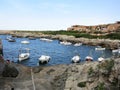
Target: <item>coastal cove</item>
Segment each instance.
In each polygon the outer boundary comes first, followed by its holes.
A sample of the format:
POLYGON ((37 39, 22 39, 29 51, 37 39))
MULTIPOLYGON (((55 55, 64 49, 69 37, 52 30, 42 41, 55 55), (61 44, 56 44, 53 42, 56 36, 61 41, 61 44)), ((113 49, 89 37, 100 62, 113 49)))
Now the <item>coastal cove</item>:
POLYGON ((101 39, 74 38, 76 37, 73 36, 61 35, 48 35, 37 33, 27 33, 21 32, 23 33, 8 32, 0 35, 1 43, 3 47, 3 54, 4 60, 2 57, 0 60, 0 76, 1 80, 0 85, 0 89, 15 90, 69 90, 97 90, 101 88, 103 89, 101 90, 119 90, 120 86, 120 58, 118 57, 113 57, 112 50, 116 50, 120 41, 119 40, 101 39), (30 50, 30 58, 27 60, 20 62, 18 62, 18 58, 19 52, 22 48, 26 48, 30 50), (51 58, 50 62, 44 65, 38 65, 38 59, 42 54, 49 55, 51 58), (78 54, 79 54, 81 58, 81 62, 77 63, 73 63, 71 62, 71 58, 78 54), (89 55, 93 57, 93 62, 89 61, 85 61, 85 57, 89 55), (101 56, 105 58, 105 60, 101 61, 98 62, 98 57, 102 57, 101 56), (10 40, 6 38, 10 36, 11 36, 15 39, 10 40), (70 43, 65 43, 64 41, 68 42, 70 43), (10 60, 10 62, 7 61, 10 60), (103 48, 98 48, 101 47, 103 48))
POLYGON ((85 0, 0 0, 0 90, 120 90, 120 10, 120 0, 109 0, 111 1, 103 0, 95 0, 91 1, 85 0))
POLYGON ((105 58, 110 58, 112 55, 112 53, 110 49, 106 49, 103 51, 97 51, 94 49, 98 46, 93 46, 83 45, 85 44, 76 47, 75 45, 74 47, 74 43, 70 45, 64 45, 60 44, 60 41, 58 40, 54 40, 51 42, 49 42, 41 41, 39 37, 38 37, 33 40, 29 39, 31 38, 23 37, 19 37, 21 38, 15 37, 16 42, 8 42, 6 39, 7 36, 11 36, 9 35, 0 35, 0 37, 2 40, 3 47, 3 51, 4 59, 6 60, 10 60, 16 63, 18 63, 28 66, 38 66, 38 59, 40 56, 41 55, 47 55, 51 56, 51 59, 49 63, 45 65, 48 66, 60 64, 71 64, 71 58, 76 55, 80 55, 81 59, 81 62, 83 62, 85 61, 85 57, 89 55, 92 56, 94 61, 96 61, 99 57, 103 56, 105 58), (20 49, 24 49, 22 48, 29 48, 30 50, 30 57, 29 59, 22 62, 18 62, 18 58, 19 52, 20 49), (23 41, 26 40, 30 42, 29 44, 21 44, 21 41, 23 41))

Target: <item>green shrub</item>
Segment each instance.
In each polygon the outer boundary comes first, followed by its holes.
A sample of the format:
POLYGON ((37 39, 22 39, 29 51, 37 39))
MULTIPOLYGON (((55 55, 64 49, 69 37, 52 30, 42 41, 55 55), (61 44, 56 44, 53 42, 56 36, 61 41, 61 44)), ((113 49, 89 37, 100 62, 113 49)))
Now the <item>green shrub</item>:
POLYGON ((98 86, 93 89, 95 90, 106 90, 104 86, 104 83, 100 83, 97 85, 98 86))
POLYGON ((88 71, 88 75, 92 75, 90 74, 94 73, 94 71, 92 67, 90 67, 88 71))
POLYGON ((81 87, 86 87, 86 82, 81 82, 77 84, 77 86, 83 88, 81 87))
POLYGON ((105 36, 104 35, 105 38, 116 39, 120 39, 120 32, 116 33, 112 33, 105 36))
POLYGON ((111 71, 114 65, 114 60, 106 60, 105 62, 99 65, 99 68, 102 69, 107 70, 109 73, 111 71))

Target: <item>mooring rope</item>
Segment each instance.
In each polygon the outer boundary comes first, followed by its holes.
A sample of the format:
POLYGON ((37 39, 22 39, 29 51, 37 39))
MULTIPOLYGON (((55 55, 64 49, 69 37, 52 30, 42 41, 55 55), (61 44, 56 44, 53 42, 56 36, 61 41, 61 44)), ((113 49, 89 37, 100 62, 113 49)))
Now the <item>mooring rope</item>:
POLYGON ((31 67, 31 77, 33 86, 33 90, 36 90, 34 80, 32 69, 31 67))

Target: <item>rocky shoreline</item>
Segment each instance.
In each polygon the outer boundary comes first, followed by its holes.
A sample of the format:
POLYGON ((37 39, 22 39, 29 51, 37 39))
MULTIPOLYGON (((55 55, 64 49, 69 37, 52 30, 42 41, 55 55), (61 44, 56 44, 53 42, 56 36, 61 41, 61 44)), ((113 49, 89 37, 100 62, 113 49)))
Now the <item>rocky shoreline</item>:
POLYGON ((86 45, 99 46, 106 47, 104 48, 111 49, 117 49, 118 48, 120 44, 120 40, 116 40, 104 39, 94 39, 80 38, 75 38, 74 36, 60 35, 48 35, 40 33, 36 33, 32 32, 34 33, 30 32, 20 32, 11 31, 7 32, 3 32, 5 33, 1 32, 0 34, 10 34, 15 37, 26 37, 31 38, 29 37, 42 38, 40 37, 45 38, 57 39, 61 41, 66 41, 74 43, 78 43, 79 42, 86 45))
POLYGON ((116 58, 118 59, 112 59, 101 62, 102 63, 96 62, 86 62, 83 64, 81 63, 77 64, 63 65, 47 66, 29 67, 28 67, 10 62, 10 63, 0 60, 0 68, 1 66, 0 75, 0 90, 119 90, 120 86, 120 58, 116 58))

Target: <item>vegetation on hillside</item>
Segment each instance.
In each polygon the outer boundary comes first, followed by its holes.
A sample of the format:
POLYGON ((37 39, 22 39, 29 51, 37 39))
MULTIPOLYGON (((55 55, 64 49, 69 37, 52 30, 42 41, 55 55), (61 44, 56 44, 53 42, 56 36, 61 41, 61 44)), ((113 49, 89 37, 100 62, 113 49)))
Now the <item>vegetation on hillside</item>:
MULTIPOLYGON (((84 38, 89 38, 89 39, 96 39, 96 38, 100 38, 100 39, 119 39, 120 40, 120 32, 114 32, 114 33, 111 33, 106 35, 99 35, 98 37, 97 35, 93 35, 89 33, 86 33, 86 32, 79 32, 79 31, 65 31, 65 30, 60 30, 60 31, 24 31, 24 32, 29 32, 29 33, 43 33, 43 34, 48 34, 48 35, 58 35, 59 34, 59 35, 69 35, 69 36, 75 36, 76 38, 84 37, 84 38)), ((21 32, 21 31, 17 31, 17 32, 21 32)), ((23 32, 23 31, 22 32, 23 32)))
POLYGON ((106 35, 96 36, 98 35, 92 35, 88 33, 76 31, 66 31, 60 30, 62 31, 41 31, 41 33, 53 35, 58 35, 56 34, 65 35, 71 35, 76 37, 77 38, 83 37, 86 38, 95 39, 93 38, 107 39, 120 39, 120 32, 115 33, 111 33, 106 35))

